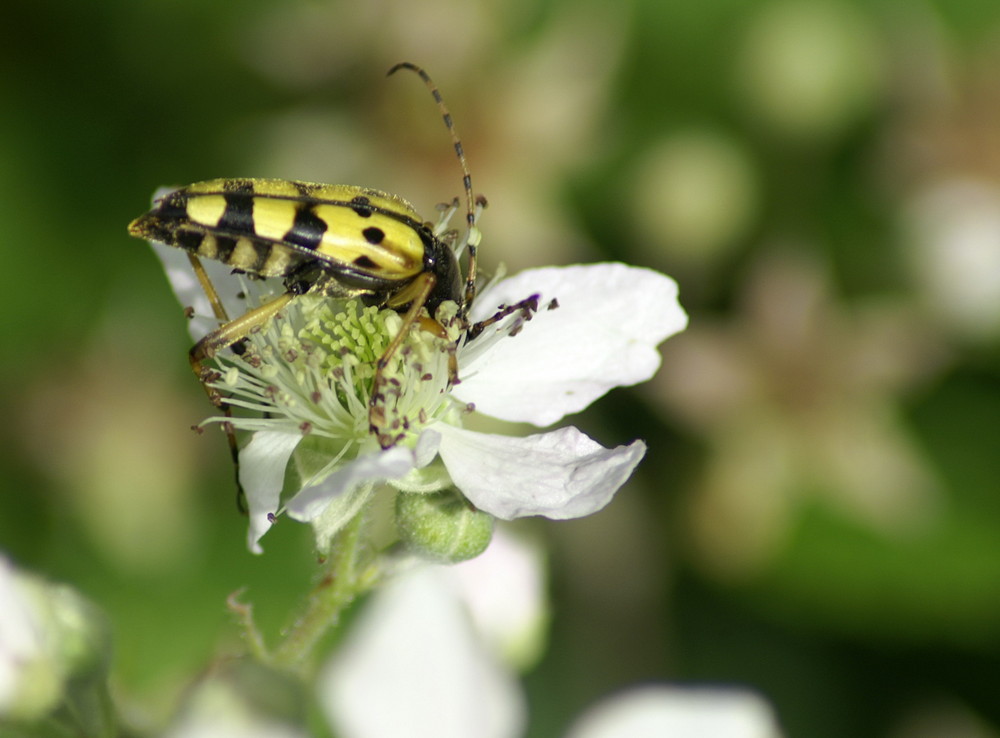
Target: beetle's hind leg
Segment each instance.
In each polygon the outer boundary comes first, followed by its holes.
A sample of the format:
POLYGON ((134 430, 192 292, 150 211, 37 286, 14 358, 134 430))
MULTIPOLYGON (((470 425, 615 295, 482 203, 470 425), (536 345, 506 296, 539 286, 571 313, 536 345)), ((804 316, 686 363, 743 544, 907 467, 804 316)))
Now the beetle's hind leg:
MULTIPOLYGON (((199 259, 194 254, 188 254, 196 276, 211 305, 215 317, 223 323, 220 327, 201 338, 189 351, 189 361, 193 371, 201 383, 210 401, 222 410, 227 419, 231 417, 231 410, 218 390, 211 386, 221 375, 205 363, 216 355, 218 351, 230 347, 234 348, 256 328, 265 324, 290 302, 294 295, 286 293, 248 312, 234 320, 230 320, 218 294, 199 259)), ((245 497, 239 478, 239 447, 232 423, 226 422, 223 426, 233 462, 237 489, 237 504, 241 511, 246 512, 245 497)))
MULTIPOLYGON (((288 292, 249 311, 236 319, 231 320, 205 336, 194 345, 188 353, 192 369, 202 382, 214 381, 216 372, 204 363, 214 357, 218 351, 233 346, 248 336, 256 329, 263 326, 285 308, 296 295, 288 292)), ((209 388, 210 397, 217 406, 222 401, 218 392, 209 388)))

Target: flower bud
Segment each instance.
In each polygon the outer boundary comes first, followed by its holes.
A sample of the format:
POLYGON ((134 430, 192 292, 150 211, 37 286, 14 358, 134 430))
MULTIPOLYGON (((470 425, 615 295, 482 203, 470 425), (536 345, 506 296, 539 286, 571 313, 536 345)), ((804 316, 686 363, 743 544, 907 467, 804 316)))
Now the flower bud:
POLYGON ((455 563, 476 557, 486 549, 492 538, 494 518, 473 506, 454 488, 432 493, 401 493, 396 496, 396 524, 401 539, 410 550, 424 557, 444 563, 455 563))

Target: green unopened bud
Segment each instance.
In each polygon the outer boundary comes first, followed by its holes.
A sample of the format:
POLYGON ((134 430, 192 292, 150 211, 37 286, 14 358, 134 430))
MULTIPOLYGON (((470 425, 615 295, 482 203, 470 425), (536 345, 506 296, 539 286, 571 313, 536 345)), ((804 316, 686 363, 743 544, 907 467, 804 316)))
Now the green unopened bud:
POLYGON ((450 489, 432 493, 401 493, 396 496, 396 521, 399 535, 408 548, 420 555, 444 563, 455 563, 476 557, 484 551, 491 541, 494 522, 493 517, 474 508, 457 490, 450 489))

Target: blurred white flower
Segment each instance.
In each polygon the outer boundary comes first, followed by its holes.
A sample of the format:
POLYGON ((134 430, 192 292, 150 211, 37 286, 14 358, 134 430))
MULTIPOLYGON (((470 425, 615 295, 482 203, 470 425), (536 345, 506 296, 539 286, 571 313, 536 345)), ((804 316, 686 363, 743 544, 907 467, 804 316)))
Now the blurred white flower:
POLYGON ((545 558, 540 546, 522 536, 512 534, 502 525, 496 531, 489 549, 479 557, 450 567, 447 572, 454 582, 453 590, 461 599, 482 641, 507 664, 521 671, 530 667, 541 657, 545 645, 549 620, 545 558))
POLYGON ((666 136, 644 152, 629 180, 632 184, 631 202, 637 235, 647 253, 668 254, 673 260, 702 267, 714 263, 740 243, 757 214, 760 197, 758 173, 745 146, 735 138, 720 132, 695 129, 666 136))
MULTIPOLYGON (((452 568, 429 565, 394 579, 376 593, 345 642, 325 668, 319 680, 320 700, 333 727, 345 738, 515 738, 523 732, 526 709, 523 695, 514 675, 486 645, 463 604, 452 568)), ((482 557, 492 555, 492 547, 482 557)))
MULTIPOLYGON (((495 633, 506 625, 543 620, 538 614, 545 609, 535 587, 541 573, 537 551, 501 528, 498 532, 498 542, 477 559, 450 567, 426 566, 407 572, 374 594, 337 653, 326 664, 319 681, 319 700, 336 732, 345 738, 468 738, 516 738, 524 734, 527 721, 525 701, 509 661, 497 653, 495 633), (503 583, 483 574, 506 570, 514 562, 503 583), (511 593, 510 602, 496 607, 497 591, 511 593)), ((572 725, 566 738, 781 738, 771 707, 756 694, 739 688, 696 688, 654 684, 629 689, 586 710, 572 725)))
POLYGON ((938 180, 911 199, 903 220, 907 238, 904 244, 904 255, 914 274, 931 318, 971 339, 990 340, 1000 334, 1000 184, 993 180, 971 178, 938 180))
POLYGON ((0 717, 29 721, 41 718, 72 696, 66 693, 71 679, 76 679, 75 691, 82 693, 89 690, 90 677, 95 676, 94 683, 101 685, 111 651, 103 617, 91 604, 67 586, 52 584, 17 570, 9 560, 0 555, 0 717))
POLYGON ((761 697, 744 689, 712 687, 685 687, 652 684, 630 689, 606 699, 589 708, 576 720, 565 738, 780 738, 781 733, 771 707, 761 697))
POLYGON ((759 5, 749 24, 737 65, 738 88, 748 109, 779 135, 804 140, 821 140, 840 133, 871 109, 884 85, 885 63, 873 21, 862 8, 839 0, 785 0, 759 5))

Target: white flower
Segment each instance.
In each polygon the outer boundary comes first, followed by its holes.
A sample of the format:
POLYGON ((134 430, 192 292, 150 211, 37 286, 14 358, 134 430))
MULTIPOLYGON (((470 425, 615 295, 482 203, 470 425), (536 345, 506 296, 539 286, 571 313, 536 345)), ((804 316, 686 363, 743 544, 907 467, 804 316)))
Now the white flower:
POLYGON ((0 723, 5 719, 37 720, 77 693, 84 693, 91 679, 96 680, 104 675, 105 662, 110 651, 104 619, 89 602, 69 587, 48 582, 18 569, 0 553, 0 723))
MULTIPOLYGON (((545 619, 544 600, 535 585, 544 572, 537 551, 499 528, 496 544, 477 559, 452 566, 423 566, 404 573, 376 592, 347 632, 341 648, 324 665, 317 684, 319 702, 334 730, 345 738, 438 738, 463 737, 520 738, 528 721, 524 695, 515 680, 513 668, 524 667, 503 644, 512 633, 498 639, 496 631, 545 619), (494 599, 508 587, 516 594, 498 606, 494 599), (490 574, 506 571, 506 581, 499 584, 490 574)), ((592 705, 574 720, 565 738, 780 738, 781 732, 772 708, 764 698, 746 688, 648 683, 623 690, 592 705)))
POLYGON ((1000 189, 994 179, 954 178, 935 181, 918 192, 907 205, 903 223, 907 240, 903 254, 909 263, 930 315, 968 339, 992 340, 1000 333, 1000 189))
POLYGON ((326 662, 317 684, 320 704, 337 734, 349 738, 453 738, 515 738, 523 734, 527 713, 524 694, 509 663, 512 641, 526 637, 537 642, 541 635, 528 635, 546 620, 544 597, 539 583, 545 575, 538 550, 500 530, 496 542, 479 558, 452 566, 423 565, 387 582, 372 597, 347 634, 342 647, 326 662), (483 577, 484 569, 506 572, 503 584, 513 587, 502 609, 507 619, 500 623, 498 611, 489 601, 501 588, 496 581, 483 577))
POLYGON ((616 738, 623 735, 632 738, 701 738, 780 738, 781 732, 770 705, 758 695, 743 688, 699 687, 684 687, 661 684, 651 684, 628 690, 603 700, 585 711, 574 723, 566 738, 616 738))
MULTIPOLYGON (((546 426, 584 408, 612 388, 645 381, 660 367, 659 343, 685 327, 687 318, 677 301, 677 286, 670 278, 650 270, 610 263, 530 270, 484 289, 469 315, 472 321, 488 320, 501 307, 538 295, 539 311, 527 321, 525 311, 515 312, 471 338, 459 321, 434 316, 451 331, 446 341, 413 329, 392 367, 386 411, 399 441, 385 450, 369 432, 367 401, 373 364, 401 321, 394 312, 308 296, 295 300, 269 327, 250 338, 251 348, 242 359, 223 352, 219 356, 224 377, 219 386, 231 406, 257 411, 259 417, 234 419, 235 427, 254 433, 240 453, 241 478, 250 512, 249 546, 259 552, 259 541, 281 509, 281 493, 290 459, 303 487, 283 505, 289 517, 314 524, 320 547, 367 502, 375 485, 387 482, 401 490, 425 492, 455 486, 480 510, 503 520, 536 515, 557 519, 582 517, 603 508, 628 478, 646 451, 642 440, 608 450, 572 426, 520 438, 477 432, 461 427, 469 408, 500 419, 546 426), (448 365, 456 357, 460 384, 448 386, 448 365)), ((198 339, 217 324, 182 252, 155 244, 182 305, 192 307, 191 333, 198 339)), ((261 281, 238 284, 215 263, 205 263, 232 317, 245 311, 248 302, 235 292, 261 292, 261 281)))

